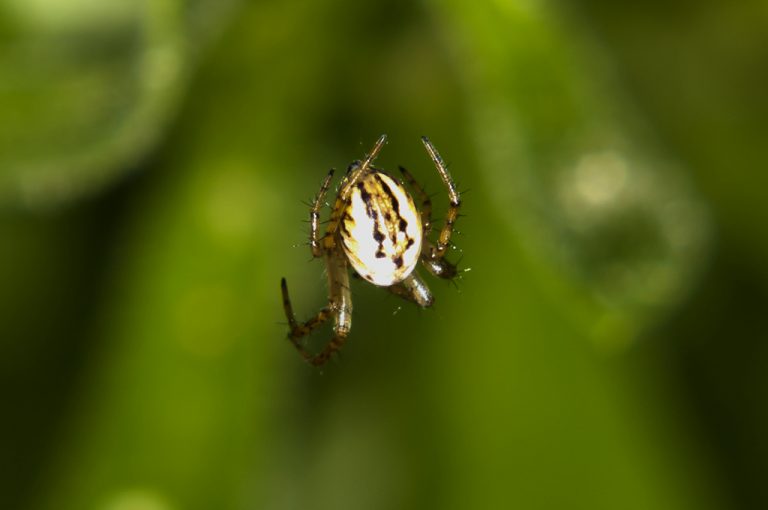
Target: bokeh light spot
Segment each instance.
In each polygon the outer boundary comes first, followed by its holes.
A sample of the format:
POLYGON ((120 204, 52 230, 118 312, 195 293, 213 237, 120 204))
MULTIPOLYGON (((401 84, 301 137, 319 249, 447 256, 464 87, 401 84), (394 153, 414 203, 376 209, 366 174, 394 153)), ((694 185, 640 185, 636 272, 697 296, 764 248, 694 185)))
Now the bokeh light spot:
POLYGON ((611 151, 602 153, 588 154, 581 158, 575 170, 574 188, 584 202, 593 206, 599 206, 607 204, 617 199, 624 188, 627 181, 627 165, 625 159, 616 152, 611 151))
POLYGON ((160 495, 152 491, 144 489, 132 489, 117 493, 104 507, 104 510, 173 510, 173 507, 160 495))

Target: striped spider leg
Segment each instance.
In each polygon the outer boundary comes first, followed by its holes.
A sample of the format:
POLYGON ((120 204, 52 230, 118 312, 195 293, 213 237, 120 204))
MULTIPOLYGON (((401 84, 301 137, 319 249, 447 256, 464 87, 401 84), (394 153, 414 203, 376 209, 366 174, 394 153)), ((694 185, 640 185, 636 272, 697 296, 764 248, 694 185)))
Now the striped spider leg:
POLYGON ((399 167, 404 179, 414 191, 417 197, 421 202, 421 208, 424 242, 424 246, 421 253, 421 261, 428 271, 435 276, 445 279, 453 279, 457 274, 457 269, 455 265, 444 258, 446 251, 449 246, 455 223, 459 216, 461 200, 455 184, 449 173, 447 168, 438 152, 427 137, 422 137, 422 141, 440 176, 448 191, 449 205, 444 224, 438 236, 437 243, 433 244, 427 237, 432 228, 431 217, 432 206, 430 198, 419 183, 415 179, 403 166, 399 167))

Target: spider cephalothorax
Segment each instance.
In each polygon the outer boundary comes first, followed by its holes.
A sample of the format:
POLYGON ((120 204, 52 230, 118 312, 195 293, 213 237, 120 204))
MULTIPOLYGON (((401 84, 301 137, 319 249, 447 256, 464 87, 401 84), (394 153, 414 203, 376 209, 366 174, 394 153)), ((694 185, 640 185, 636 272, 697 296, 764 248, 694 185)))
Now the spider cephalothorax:
POLYGON ((449 205, 446 220, 434 244, 427 237, 431 230, 431 200, 406 169, 400 167, 401 173, 422 204, 419 210, 402 183, 371 165, 386 141, 386 135, 381 135, 367 158, 352 163, 340 184, 326 232, 322 237, 319 232, 321 207, 333 176, 333 169, 325 178, 313 202, 310 214, 310 246, 314 257, 325 257, 329 287, 329 303, 307 322, 298 323, 293 314, 285 279, 281 281, 284 309, 290 326, 289 339, 308 362, 321 366, 342 346, 350 330, 352 306, 349 284, 348 264, 362 278, 422 307, 430 307, 433 302, 432 294, 414 269, 420 259, 429 272, 438 277, 450 279, 456 276, 456 266, 444 259, 460 206, 460 196, 438 152, 425 136, 422 141, 448 191, 449 205), (334 335, 322 351, 312 355, 300 340, 331 317, 334 318, 334 335))

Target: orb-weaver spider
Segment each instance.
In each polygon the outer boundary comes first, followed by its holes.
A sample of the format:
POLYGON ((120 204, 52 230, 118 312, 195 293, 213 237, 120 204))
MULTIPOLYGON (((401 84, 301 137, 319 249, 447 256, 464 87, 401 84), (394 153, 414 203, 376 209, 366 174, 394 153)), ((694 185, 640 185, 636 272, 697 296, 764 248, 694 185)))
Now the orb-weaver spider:
POLYGON ((427 239, 432 227, 430 198, 405 168, 400 167, 401 173, 422 204, 419 210, 402 183, 374 166, 373 162, 386 142, 386 135, 382 135, 364 160, 351 163, 339 187, 325 234, 320 236, 320 210, 333 177, 333 168, 326 176, 312 204, 310 214, 310 245, 313 257, 325 257, 329 290, 329 303, 312 318, 303 323, 296 322, 284 277, 281 282, 284 310, 290 327, 289 338, 304 359, 314 365, 322 365, 344 344, 351 327, 352 304, 349 283, 348 264, 362 278, 424 308, 432 306, 434 299, 428 288, 415 271, 419 259, 431 274, 449 280, 457 275, 456 266, 445 259, 461 203, 460 196, 441 157, 428 139, 422 136, 422 141, 448 191, 449 206, 444 224, 434 244, 427 239), (301 339, 332 317, 334 318, 333 336, 320 353, 313 354, 306 350, 301 339))

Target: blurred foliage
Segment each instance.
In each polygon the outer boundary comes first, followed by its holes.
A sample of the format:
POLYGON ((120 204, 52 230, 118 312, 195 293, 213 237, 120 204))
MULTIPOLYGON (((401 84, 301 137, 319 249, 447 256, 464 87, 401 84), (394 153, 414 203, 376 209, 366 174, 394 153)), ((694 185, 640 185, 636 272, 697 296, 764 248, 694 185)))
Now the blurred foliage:
POLYGON ((38 207, 50 206, 107 184, 118 175, 135 166, 145 150, 155 142, 176 106, 197 46, 216 28, 231 2, 165 0, 149 1, 113 0, 109 2, 94 0, 7 0, 0 7, 0 40, 2 44, 0 51, 0 96, 5 121, 0 129, 0 203, 22 204, 38 207))
MULTIPOLYGON (((768 244, 764 229, 765 156, 768 12, 758 0, 625 4, 589 0, 574 3, 507 0, 413 2, 146 0, 5 0, 0 6, 0 364, 5 407, 0 432, 2 508, 141 510, 236 508, 432 508, 747 509, 768 507, 767 472, 768 244), (330 166, 341 168, 365 152, 382 131, 391 137, 378 162, 384 168, 406 165, 434 196, 438 217, 447 207, 441 184, 417 138, 427 133, 447 160, 466 198, 454 259, 469 270, 455 286, 428 278, 437 299, 435 308, 422 312, 378 289, 354 281, 355 326, 341 357, 318 372, 305 365, 286 341, 277 282, 289 279, 298 315, 309 317, 326 299, 321 261, 308 263, 306 205, 330 166)), ((312 337, 313 346, 328 338, 325 329, 312 337)))

